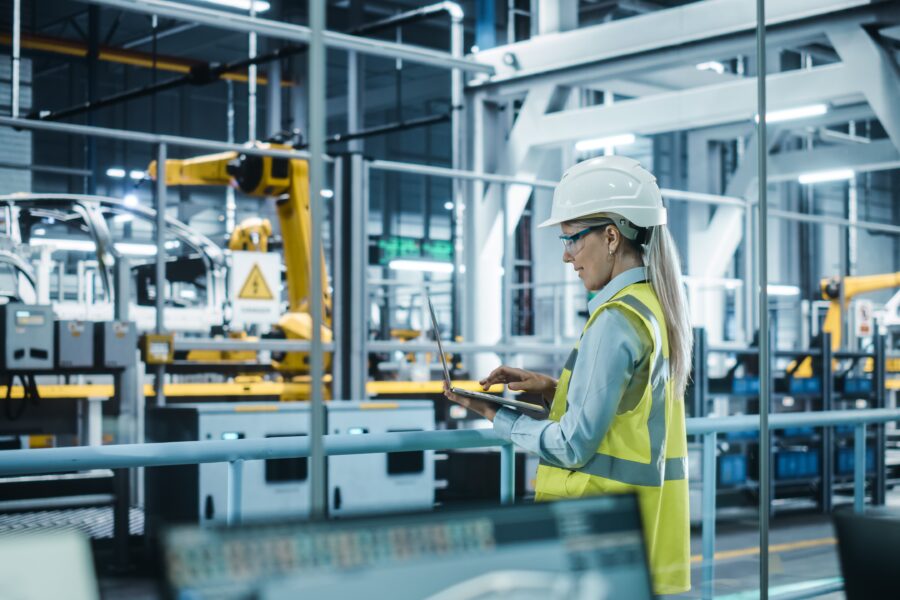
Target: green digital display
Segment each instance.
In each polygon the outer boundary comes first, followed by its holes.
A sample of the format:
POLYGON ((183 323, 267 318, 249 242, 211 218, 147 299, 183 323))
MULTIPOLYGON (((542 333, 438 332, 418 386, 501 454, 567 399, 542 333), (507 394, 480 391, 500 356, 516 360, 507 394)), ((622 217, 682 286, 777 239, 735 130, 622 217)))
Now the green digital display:
POLYGON ((389 264, 390 260, 408 258, 422 258, 439 261, 452 261, 453 255, 453 246, 449 240, 424 240, 417 238, 395 236, 378 239, 376 243, 378 250, 377 263, 383 265, 389 264))

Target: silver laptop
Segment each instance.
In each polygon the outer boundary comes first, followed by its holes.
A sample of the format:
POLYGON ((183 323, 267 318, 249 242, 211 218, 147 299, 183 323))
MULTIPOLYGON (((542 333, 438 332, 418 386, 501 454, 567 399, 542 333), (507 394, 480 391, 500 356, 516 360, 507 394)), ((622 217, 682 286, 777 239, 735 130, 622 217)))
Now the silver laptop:
POLYGON ((521 410, 528 410, 545 416, 548 412, 545 406, 506 398, 489 394, 452 387, 449 370, 442 347, 440 333, 434 309, 429 296, 426 297, 431 318, 434 337, 437 343, 439 356, 442 364, 444 376, 444 381, 451 392, 461 396, 486 401, 521 410))

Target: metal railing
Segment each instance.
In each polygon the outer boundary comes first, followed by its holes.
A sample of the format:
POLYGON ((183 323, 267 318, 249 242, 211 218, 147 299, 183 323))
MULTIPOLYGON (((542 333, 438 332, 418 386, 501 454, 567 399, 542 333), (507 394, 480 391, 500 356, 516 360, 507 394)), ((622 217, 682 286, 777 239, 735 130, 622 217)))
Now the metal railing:
MULTIPOLYGON (((29 450, 12 450, 0 452, 0 476, 31 475, 94 469, 115 469, 227 462, 229 467, 226 513, 228 524, 240 523, 242 471, 243 461, 306 457, 311 455, 311 440, 305 437, 161 443, 29 450)), ((327 435, 322 438, 326 456, 489 447, 501 447, 500 498, 505 505, 513 503, 515 484, 515 452, 513 446, 488 429, 352 435, 327 435)), ((714 579, 716 492, 716 445, 718 433, 759 430, 760 424, 757 415, 717 418, 692 418, 687 420, 687 434, 702 436, 702 596, 712 599, 714 579)), ((900 409, 871 409, 771 415, 769 425, 771 430, 803 426, 811 427, 854 426, 854 510, 861 513, 865 508, 866 455, 865 450, 866 426, 900 420, 900 409)), ((815 591, 818 594, 834 591, 836 583, 815 591)))

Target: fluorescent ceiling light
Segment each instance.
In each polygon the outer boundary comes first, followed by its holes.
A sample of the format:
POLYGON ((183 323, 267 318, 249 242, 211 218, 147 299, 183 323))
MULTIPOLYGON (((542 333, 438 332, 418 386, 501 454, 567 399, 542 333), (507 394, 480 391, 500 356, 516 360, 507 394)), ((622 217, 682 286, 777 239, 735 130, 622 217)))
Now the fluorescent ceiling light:
MULTIPOLYGON (((226 7, 248 11, 250 10, 250 0, 200 0, 204 2, 226 7)), ((253 5, 256 13, 262 13, 268 11, 271 7, 270 3, 264 0, 254 0, 253 5)))
MULTIPOLYGON (((733 278, 713 278, 684 276, 684 280, 690 284, 696 286, 701 290, 708 290, 723 289, 732 291, 743 287, 744 283, 741 279, 733 278)), ((767 287, 768 293, 773 296, 800 296, 800 287, 789 285, 769 284, 767 287)))
POLYGON ((46 235, 46 229, 42 228, 36 228, 33 232, 34 236, 35 235, 41 236, 46 235))
POLYGON ((126 173, 125 169, 116 167, 106 169, 106 175, 111 178, 121 179, 125 177, 126 173))
MULTIPOLYGON (((96 247, 93 241, 86 240, 38 238, 29 240, 32 246, 51 246, 57 250, 64 250, 88 252, 96 252, 96 247)), ((119 242, 114 245, 121 254, 133 256, 155 256, 156 252, 156 245, 119 242)))
POLYGON ((576 151, 583 152, 601 149, 608 147, 623 146, 629 145, 634 143, 636 139, 635 134, 627 133, 608 137, 585 140, 580 141, 575 144, 576 151))
POLYGON ((851 169, 839 169, 837 170, 832 170, 813 172, 802 174, 797 178, 800 184, 811 184, 852 179, 856 173, 851 169))
POLYGON ((770 296, 800 296, 800 288, 797 286, 788 285, 768 284, 767 289, 770 296))
POLYGON ((727 290, 735 290, 742 286, 743 282, 739 279, 731 278, 717 278, 688 276, 682 276, 685 282, 700 289, 718 289, 723 288, 727 290))
POLYGON ((725 71, 725 67, 723 63, 716 61, 708 61, 696 65, 696 68, 701 71, 707 71, 705 70, 713 71, 719 74, 724 74, 725 71))
POLYGON ((330 189, 322 189, 320 192, 321 197, 328 199, 332 199, 334 195, 334 191, 330 189))
POLYGON ((131 170, 129 173, 129 177, 133 180, 143 180, 146 174, 144 170, 131 170))
POLYGON ((449 211, 454 209, 454 203, 450 201, 448 201, 444 203, 444 208, 449 211))
POLYGON ((119 242, 115 244, 115 248, 124 255, 137 256, 155 256, 157 252, 156 246, 152 244, 126 243, 119 242))
POLYGON ((137 206, 139 202, 137 195, 133 193, 129 193, 124 196, 123 200, 125 205, 131 207, 137 206))
MULTIPOLYGON (((770 111, 766 113, 766 123, 773 123, 806 118, 823 115, 828 112, 828 108, 826 104, 815 104, 813 105, 775 111, 770 111)), ((756 123, 760 120, 758 114, 755 117, 756 123)))
POLYGON ((409 271, 444 273, 452 273, 454 269, 453 263, 424 260, 406 259, 394 259, 389 262, 389 268, 394 270, 409 271))

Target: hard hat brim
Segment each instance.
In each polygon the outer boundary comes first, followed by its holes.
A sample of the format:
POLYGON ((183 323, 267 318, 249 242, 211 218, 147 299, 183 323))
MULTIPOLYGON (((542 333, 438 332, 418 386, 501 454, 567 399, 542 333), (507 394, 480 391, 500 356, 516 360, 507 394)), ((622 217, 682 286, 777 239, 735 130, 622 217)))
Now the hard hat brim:
MULTIPOLYGON (((620 207, 611 207, 603 212, 620 215, 628 219, 630 222, 639 227, 649 227, 667 224, 667 210, 663 207, 656 208, 642 207, 633 207, 624 206, 620 207)), ((576 220, 596 214, 595 212, 587 212, 582 214, 551 217, 538 225, 538 229, 559 225, 565 222, 576 220)))

